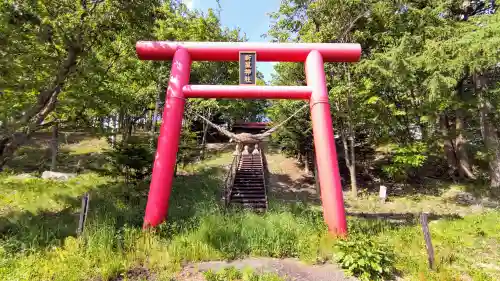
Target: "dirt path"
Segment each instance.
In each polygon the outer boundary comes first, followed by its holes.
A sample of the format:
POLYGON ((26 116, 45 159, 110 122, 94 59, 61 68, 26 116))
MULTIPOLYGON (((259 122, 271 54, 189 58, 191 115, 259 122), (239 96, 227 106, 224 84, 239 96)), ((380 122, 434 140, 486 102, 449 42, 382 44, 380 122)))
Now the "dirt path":
POLYGON ((350 277, 346 277, 342 271, 335 265, 330 264, 324 265, 308 265, 293 259, 254 258, 247 259, 228 262, 221 261, 205 262, 187 265, 175 279, 177 281, 201 281, 205 280, 202 273, 211 269, 216 272, 224 268, 230 267, 234 267, 240 270, 247 268, 251 268, 257 273, 275 273, 289 281, 354 281, 358 279, 350 277))
POLYGON ((300 168, 295 160, 280 154, 270 154, 272 153, 266 155, 270 174, 269 182, 270 196, 276 199, 290 202, 291 201, 305 201, 319 203, 320 201, 318 192, 314 183, 315 183, 314 177, 308 175, 300 168))

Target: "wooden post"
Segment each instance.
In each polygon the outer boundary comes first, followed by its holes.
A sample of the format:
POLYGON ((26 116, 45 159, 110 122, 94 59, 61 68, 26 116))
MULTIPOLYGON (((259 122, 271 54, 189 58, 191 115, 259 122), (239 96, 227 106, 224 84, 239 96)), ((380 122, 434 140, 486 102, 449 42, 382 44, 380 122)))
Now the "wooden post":
POLYGON ((59 125, 57 121, 56 121, 52 127, 52 131, 51 148, 51 162, 50 171, 55 171, 57 167, 57 159, 59 144, 59 125))
POLYGON ((428 213, 422 213, 420 217, 420 223, 422 224, 422 228, 426 245, 426 247, 428 255, 428 260, 430 269, 434 269, 434 250, 432 245, 430 233, 428 225, 428 213))
POLYGON ((87 217, 88 210, 90 197, 88 192, 86 192, 82 198, 82 203, 80 213, 79 223, 77 231, 77 235, 79 236, 83 233, 84 229, 85 222, 87 217))

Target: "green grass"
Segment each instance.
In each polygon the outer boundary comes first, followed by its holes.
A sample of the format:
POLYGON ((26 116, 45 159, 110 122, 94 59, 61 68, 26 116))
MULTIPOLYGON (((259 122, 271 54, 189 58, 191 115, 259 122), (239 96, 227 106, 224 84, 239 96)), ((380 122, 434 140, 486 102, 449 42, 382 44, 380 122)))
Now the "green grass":
POLYGON ((377 236, 378 240, 393 245, 398 256, 397 268, 414 277, 422 276, 427 280, 461 280, 460 277, 468 276, 475 280, 500 280, 500 211, 491 211, 480 214, 467 216, 463 219, 434 221, 430 225, 432 241, 436 255, 437 270, 433 271, 428 270, 427 256, 420 226, 410 227, 404 227, 382 232, 377 236))
MULTIPOLYGON (((220 207, 219 200, 224 170, 219 166, 229 163, 231 156, 227 153, 198 164, 186 167, 187 172, 176 178, 171 198, 168 222, 152 232, 141 231, 143 212, 147 196, 148 182, 128 186, 120 179, 114 179, 94 173, 83 174, 67 182, 46 181, 39 179, 20 180, 7 175, 0 176, 0 280, 111 280, 120 276, 129 276, 135 270, 144 268, 146 272, 143 277, 154 276, 159 280, 167 280, 180 270, 184 262, 242 258, 247 256, 296 257, 310 263, 335 260, 335 240, 328 234, 322 218, 321 208, 303 203, 289 204, 270 202, 271 210, 263 215, 245 212, 227 211, 220 207), (91 196, 89 216, 84 235, 79 238, 75 237, 81 195, 88 190, 91 196)), ((392 221, 384 219, 349 217, 350 238, 367 237, 388 245, 396 255, 396 267, 402 277, 408 280, 461 280, 457 277, 469 276, 474 280, 500 280, 500 211, 470 213, 464 218, 444 217, 430 224, 436 255, 437 270, 428 270, 425 248, 420 227, 413 217, 402 221, 392 221)), ((397 205, 378 206, 373 198, 366 196, 349 209, 356 212, 391 211, 396 212, 408 207, 408 213, 425 210, 427 205, 435 206, 439 200, 424 197, 396 199, 397 205)), ((443 215, 453 208, 449 207, 430 210, 443 215)), ((261 278, 253 280, 278 280, 261 278)))
POLYGON ((226 268, 216 272, 210 270, 204 273, 204 277, 205 277, 207 281, 284 281, 284 279, 275 274, 266 273, 262 274, 258 274, 254 273, 251 269, 240 271, 233 267, 229 268, 226 268))

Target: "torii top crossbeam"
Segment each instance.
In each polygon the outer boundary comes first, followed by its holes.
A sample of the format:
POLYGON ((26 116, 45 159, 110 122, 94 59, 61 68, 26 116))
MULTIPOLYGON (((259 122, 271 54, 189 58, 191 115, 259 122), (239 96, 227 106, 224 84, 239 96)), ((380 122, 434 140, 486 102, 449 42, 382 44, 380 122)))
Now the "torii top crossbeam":
POLYGON ((319 52, 325 62, 355 62, 359 61, 361 54, 361 48, 360 44, 350 43, 335 44, 327 43, 284 43, 236 42, 180 42, 158 41, 140 41, 136 43, 136 51, 140 59, 145 60, 172 60, 176 50, 180 47, 185 48, 193 61, 238 61, 240 51, 255 51, 257 54, 257 60, 265 62, 304 62, 311 51, 315 50, 319 52))

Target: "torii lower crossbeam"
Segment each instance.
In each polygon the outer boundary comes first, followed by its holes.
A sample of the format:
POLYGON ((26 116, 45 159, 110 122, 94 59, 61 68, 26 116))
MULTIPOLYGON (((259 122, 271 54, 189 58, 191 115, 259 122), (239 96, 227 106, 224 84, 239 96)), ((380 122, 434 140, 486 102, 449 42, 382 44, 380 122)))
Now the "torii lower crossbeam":
POLYGON ((186 98, 225 98, 276 99, 300 99, 309 100, 313 127, 314 142, 324 218, 330 232, 335 235, 347 236, 347 228, 341 183, 338 164, 324 70, 324 61, 333 62, 353 62, 359 60, 361 53, 360 44, 299 44, 191 42, 180 43, 172 42, 138 42, 136 48, 139 58, 147 60, 172 60, 172 66, 160 131, 144 221, 144 228, 157 226, 166 219, 178 148, 185 103, 186 98), (239 51, 256 51, 258 61, 276 61, 305 62, 305 69, 307 80, 307 86, 229 86, 207 85, 188 85, 192 60, 237 61, 239 51))

